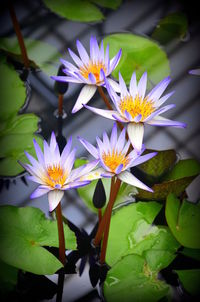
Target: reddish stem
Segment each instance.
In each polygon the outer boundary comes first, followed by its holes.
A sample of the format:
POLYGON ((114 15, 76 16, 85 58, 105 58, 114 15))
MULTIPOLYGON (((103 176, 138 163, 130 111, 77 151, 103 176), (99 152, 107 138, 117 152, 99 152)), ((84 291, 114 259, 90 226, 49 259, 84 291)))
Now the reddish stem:
POLYGON ((94 245, 97 246, 98 246, 102 238, 103 234, 104 231, 107 225, 107 220, 109 220, 109 215, 110 217, 112 213, 112 209, 116 199, 121 183, 121 182, 118 178, 117 180, 114 184, 114 180, 112 180, 111 185, 110 198, 104 214, 102 218, 101 222, 99 225, 99 229, 98 227, 97 233, 94 239, 94 245))
POLYGON ((56 208, 56 212, 57 222, 58 229, 59 245, 59 260, 63 263, 61 264, 65 265, 65 241, 63 225, 62 215, 61 204, 60 202, 56 208))
POLYGON ((99 225, 102 219, 102 210, 100 209, 98 209, 98 213, 99 225))
POLYGON ((62 116, 63 114, 63 96, 64 95, 60 94, 58 96, 58 110, 59 116, 62 116))
POLYGON ((13 7, 10 1, 9 2, 9 11, 12 21, 15 32, 18 40, 21 51, 21 53, 23 60, 24 65, 27 69, 30 66, 28 57, 24 41, 20 28, 15 12, 13 7))

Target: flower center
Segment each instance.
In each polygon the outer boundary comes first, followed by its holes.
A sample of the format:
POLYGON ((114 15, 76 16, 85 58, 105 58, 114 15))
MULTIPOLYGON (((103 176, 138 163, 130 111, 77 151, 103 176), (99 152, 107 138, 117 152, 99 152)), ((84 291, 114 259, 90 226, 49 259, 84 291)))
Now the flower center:
POLYGON ((106 72, 106 68, 104 64, 105 63, 100 62, 96 63, 94 63, 90 61, 88 65, 84 65, 84 67, 81 67, 80 70, 81 75, 85 78, 88 79, 89 74, 91 73, 95 76, 97 84, 99 81, 100 83, 100 73, 101 69, 103 69, 105 74, 106 72))
POLYGON ((48 176, 47 181, 48 185, 55 187, 57 185, 63 186, 65 182, 67 175, 63 173, 63 169, 61 168, 59 164, 57 165, 52 165, 48 166, 47 171, 48 176))
POLYGON ((134 118, 140 114, 141 114, 142 117, 141 120, 142 121, 146 118, 152 113, 153 113, 155 109, 153 105, 154 103, 150 100, 148 101, 147 97, 143 99, 137 95, 136 96, 133 100, 132 96, 126 96, 125 98, 121 100, 120 107, 121 112, 124 114, 125 110, 126 111, 134 118))
POLYGON ((112 153, 103 153, 102 158, 105 165, 109 168, 111 172, 115 172, 116 168, 121 164, 123 164, 124 167, 128 164, 129 160, 125 155, 120 152, 118 154, 118 151, 114 150, 113 149, 112 153))

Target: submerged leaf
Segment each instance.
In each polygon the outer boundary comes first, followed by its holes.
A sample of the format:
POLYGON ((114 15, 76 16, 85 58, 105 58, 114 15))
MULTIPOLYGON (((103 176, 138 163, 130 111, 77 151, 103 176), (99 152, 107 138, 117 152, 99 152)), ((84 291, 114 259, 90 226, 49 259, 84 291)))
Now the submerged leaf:
POLYGON ((167 199, 165 213, 167 222, 169 227, 171 231, 175 237, 183 246, 196 249, 200 248, 200 238, 199 234, 200 224, 200 204, 194 204, 185 200, 181 203, 179 199, 173 194, 170 194, 167 199))
POLYGON ((188 25, 187 19, 186 15, 180 12, 176 12, 168 15, 159 22, 156 27, 152 34, 152 38, 156 40, 162 44, 166 44, 174 40, 175 39, 183 39, 187 33, 188 25))
POLYGON ((114 34, 105 37, 104 42, 105 48, 107 44, 109 44, 111 57, 114 56, 122 47, 122 56, 118 65, 112 73, 114 77, 118 79, 119 70, 127 84, 129 84, 133 71, 136 71, 137 78, 138 80, 145 71, 149 72, 148 73, 148 77, 153 84, 157 83, 170 74, 170 70, 169 63, 166 53, 159 47, 159 45, 150 39, 144 37, 126 33, 114 34))
MULTIPOLYGON (((19 208, 12 206, 0 206, 0 238, 1 244, 0 255, 0 259, 6 263, 17 268, 36 274, 52 274, 62 267, 61 262, 54 256, 42 247, 47 246, 59 247, 57 225, 56 221, 48 220, 42 211, 36 208, 29 207, 23 208, 19 208)), ((76 249, 76 241, 74 233, 65 224, 64 228, 66 249, 76 249)))
MULTIPOLYGON (((26 38, 24 41, 26 46, 28 57, 30 62, 30 66, 34 68, 39 68, 43 71, 48 75, 55 75, 57 74, 58 64, 57 66, 60 56, 60 54, 55 47, 47 43, 39 41, 26 38)), ((5 52, 5 53, 16 61, 22 63, 23 63, 21 52, 17 38, 13 37, 15 38, 0 38, 0 49, 5 52)))

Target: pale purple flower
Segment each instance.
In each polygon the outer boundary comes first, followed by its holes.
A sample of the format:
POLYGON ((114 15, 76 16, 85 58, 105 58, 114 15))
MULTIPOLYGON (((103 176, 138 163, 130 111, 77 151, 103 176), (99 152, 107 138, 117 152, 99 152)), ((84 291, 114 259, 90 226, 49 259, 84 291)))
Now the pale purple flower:
MULTIPOLYGON (((68 49, 70 55, 74 62, 75 62, 76 66, 67 61, 62 59, 60 60, 65 67, 64 71, 66 74, 66 76, 52 76, 51 78, 58 81, 64 82, 81 83, 85 84, 81 91, 75 104, 72 110, 72 113, 75 113, 80 110, 83 106, 83 104, 87 104, 90 99, 92 98, 96 91, 98 86, 105 85, 104 78, 104 73, 106 78, 111 74, 118 64, 122 53, 121 48, 116 56, 114 56, 110 61, 109 54, 109 44, 104 52, 103 40, 102 40, 99 48, 96 37, 91 36, 90 43, 90 56, 87 52, 81 42, 77 39, 77 48, 80 58, 70 49, 68 49)), ((118 84, 110 78, 108 78, 109 83, 116 91, 119 90, 118 84)))
POLYGON ((132 167, 136 166, 148 160, 158 153, 154 152, 142 156, 140 155, 143 151, 142 149, 139 155, 135 150, 134 150, 129 153, 128 152, 130 145, 130 141, 126 142, 125 136, 126 130, 124 127, 118 138, 117 131, 117 126, 115 122, 110 136, 110 140, 106 132, 103 133, 103 141, 98 137, 96 138, 97 144, 97 148, 84 139, 79 137, 80 141, 88 151, 95 159, 99 161, 101 167, 96 169, 80 178, 83 180, 92 180, 104 177, 108 177, 109 178, 115 176, 125 183, 129 184, 148 191, 153 192, 152 189, 147 186, 138 179, 132 174, 128 170, 132 167))
POLYGON ((105 78, 106 86, 109 94, 115 106, 116 110, 106 110, 95 108, 85 105, 84 106, 95 113, 107 118, 118 121, 123 123, 127 123, 127 132, 130 140, 133 146, 138 152, 141 150, 142 146, 144 131, 144 124, 147 124, 155 126, 170 126, 184 128, 186 127, 186 124, 177 121, 173 121, 165 118, 160 115, 166 111, 176 106, 173 104, 168 105, 158 108, 174 93, 171 92, 161 97, 161 96, 167 87, 171 79, 168 77, 163 80, 158 84, 145 96, 146 91, 147 79, 147 73, 145 72, 142 76, 137 84, 135 71, 131 78, 129 90, 127 88, 123 78, 119 72, 120 95, 117 94, 105 78))
POLYGON ((68 142, 62 152, 62 154, 60 154, 58 145, 56 141, 55 135, 52 131, 51 139, 49 145, 44 139, 44 151, 43 153, 40 147, 35 140, 33 141, 37 157, 37 161, 35 158, 25 151, 25 154, 31 164, 27 164, 19 163, 31 174, 28 177, 30 180, 39 184, 39 187, 31 194, 31 198, 36 198, 48 193, 49 209, 52 212, 57 206, 61 200, 65 192, 63 191, 87 185, 91 181, 81 181, 80 177, 94 169, 98 163, 98 159, 92 162, 82 166, 76 169, 72 170, 74 164, 75 158, 75 154, 76 150, 75 148, 71 151, 72 140, 71 136, 68 141, 68 142))
POLYGON ((189 74, 194 75, 198 75, 199 77, 200 73, 200 69, 198 68, 199 69, 194 69, 189 71, 189 74))

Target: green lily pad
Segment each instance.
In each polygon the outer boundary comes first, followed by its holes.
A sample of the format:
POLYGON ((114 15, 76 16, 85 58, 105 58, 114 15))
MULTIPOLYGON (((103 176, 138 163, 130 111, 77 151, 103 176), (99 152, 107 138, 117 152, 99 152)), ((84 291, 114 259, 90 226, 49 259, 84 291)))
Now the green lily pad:
MULTIPOLYGON (((98 213, 98 209, 94 207, 93 202, 92 202, 95 189, 98 180, 94 180, 88 185, 84 187, 77 188, 77 191, 80 197, 87 207, 92 211, 96 213, 98 213)), ((115 207, 120 205, 128 200, 129 201, 133 200, 133 196, 132 195, 136 194, 136 189, 132 186, 122 183, 115 202, 115 207)), ((109 197, 110 193, 111 179, 106 178, 102 178, 102 180, 104 187, 106 195, 106 199, 107 201, 105 205, 102 209, 104 211, 108 202, 109 197)), ((76 159, 74 167, 79 167, 79 166, 87 163, 88 161, 84 159, 76 159)))
POLYGON ((161 177, 175 164, 176 160, 176 154, 175 150, 165 150, 161 151, 153 150, 145 150, 144 154, 146 154, 152 152, 157 152, 157 155, 152 158, 144 163, 138 166, 141 170, 147 174, 148 174, 149 178, 159 179, 161 177))
POLYGON ((174 193, 175 195, 180 196, 194 179, 195 178, 194 176, 190 176, 190 177, 181 178, 181 179, 165 181, 161 183, 153 185, 152 187, 153 193, 139 189, 138 190, 138 195, 136 196, 138 200, 142 199, 147 200, 151 200, 153 199, 157 201, 165 201, 167 197, 170 193, 174 193))
MULTIPOLYGON (((107 251, 106 256, 106 262, 111 266, 117 262, 121 258, 128 254, 132 254, 133 253, 141 255, 148 253, 149 257, 152 258, 149 251, 155 251, 163 253, 164 250, 172 255, 166 255, 165 263, 171 262, 174 258, 174 253, 179 245, 166 227, 153 226, 152 223, 163 205, 155 202, 138 202, 120 208, 113 213, 111 221, 107 251)), ((166 265, 160 262, 160 266, 166 265)), ((152 268, 154 266, 152 262, 152 268)))
MULTIPOLYGON (((39 68, 43 71, 48 75, 55 75, 57 74, 58 66, 59 59, 61 55, 55 47, 47 43, 36 40, 28 39, 24 39, 24 41, 27 51, 28 57, 30 61, 30 66, 34 68, 39 68)), ((12 38, 0 38, 0 49, 17 61, 23 63, 21 52, 18 41, 16 37, 12 38)))
POLYGON ((170 74, 169 62, 166 54, 160 47, 157 43, 148 38, 136 35, 125 33, 113 34, 105 37, 104 42, 105 47, 109 42, 110 50, 110 57, 114 57, 121 47, 122 49, 122 56, 118 65, 112 73, 114 77, 118 79, 119 70, 127 84, 129 84, 133 71, 136 71, 137 78, 138 80, 145 71, 149 72, 148 73, 148 78, 154 85, 170 74))
POLYGON ((132 254, 123 258, 112 267, 108 272, 104 286, 104 294, 106 301, 111 302, 119 302, 123 301, 130 302, 134 301, 141 302, 154 302, 159 300, 164 297, 169 295, 170 291, 170 286, 165 283, 157 278, 157 273, 152 271, 151 270, 148 263, 148 260, 141 256, 132 254))
POLYGON ((24 84, 20 79, 18 73, 14 70, 12 66, 1 62, 0 65, 0 72, 1 76, 0 87, 0 122, 4 121, 9 118, 16 114, 23 105, 25 101, 26 97, 26 90, 24 84))
POLYGON ((198 161, 194 159, 187 159, 185 160, 181 160, 163 177, 163 181, 162 183, 154 184, 152 188, 154 192, 153 193, 139 189, 138 190, 139 194, 138 192, 137 198, 139 199, 152 200, 152 199, 161 201, 166 199, 167 197, 170 193, 174 193, 176 196, 180 196, 194 179, 200 172, 200 165, 198 161))
POLYGON ((173 168, 165 177, 164 180, 175 180, 187 177, 194 177, 200 174, 200 164, 197 160, 193 159, 187 159, 183 160, 180 160, 173 168))
POLYGON ((200 292, 199 284, 200 276, 200 269, 196 269, 192 270, 177 270, 175 271, 178 275, 181 282, 186 291, 192 295, 193 296, 198 296, 199 298, 200 292))
POLYGON ((178 252, 186 256, 194 259, 198 261, 200 261, 200 249, 196 249, 186 248, 186 247, 181 251, 178 252))
POLYGON ((93 4, 89 1, 85 0, 84 1, 80 0, 75 0, 77 1, 71 0, 66 1, 64 0, 59 0, 55 1, 53 0, 43 0, 46 6, 53 12, 59 15, 60 16, 65 18, 69 20, 76 21, 85 22, 100 21, 104 19, 104 17, 100 10, 93 4))
POLYGON ((200 239, 199 235, 200 223, 200 204, 194 204, 185 200, 181 203, 180 201, 174 194, 170 194, 167 199, 165 211, 166 219, 169 227, 171 231, 179 243, 180 242, 183 246, 190 248, 199 249, 200 247, 200 239))
POLYGON ((165 45, 166 44, 174 40, 175 39, 183 39, 185 36, 187 32, 188 28, 188 23, 186 15, 180 12, 176 12, 168 15, 159 22, 156 27, 152 34, 152 38, 165 45))
POLYGON ((17 283, 18 271, 18 269, 12 266, 11 266, 0 260, 0 292, 4 292, 11 291, 17 283))
MULTIPOLYGON (((58 237, 57 222, 45 218, 44 213, 39 209, 30 207, 20 208, 12 206, 0 206, 0 238, 1 244, 0 255, 0 259, 6 263, 17 268, 36 274, 54 274, 62 265, 60 261, 43 247, 48 246, 59 247, 58 237)), ((64 225, 65 240, 66 248, 69 249, 76 249, 76 241, 74 233, 69 229, 67 225, 64 225)))

